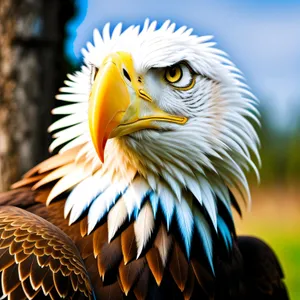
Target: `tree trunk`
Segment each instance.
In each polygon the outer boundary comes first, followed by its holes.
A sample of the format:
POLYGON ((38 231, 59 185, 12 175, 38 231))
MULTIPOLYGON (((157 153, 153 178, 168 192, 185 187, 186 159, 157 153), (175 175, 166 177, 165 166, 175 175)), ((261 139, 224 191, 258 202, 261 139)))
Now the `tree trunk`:
POLYGON ((20 175, 48 156, 48 147, 50 140, 47 129, 52 120, 50 112, 54 104, 54 96, 63 79, 66 65, 64 61, 63 46, 65 23, 74 13, 74 4, 69 0, 0 0, 0 191, 8 189, 11 184, 18 179, 20 175))

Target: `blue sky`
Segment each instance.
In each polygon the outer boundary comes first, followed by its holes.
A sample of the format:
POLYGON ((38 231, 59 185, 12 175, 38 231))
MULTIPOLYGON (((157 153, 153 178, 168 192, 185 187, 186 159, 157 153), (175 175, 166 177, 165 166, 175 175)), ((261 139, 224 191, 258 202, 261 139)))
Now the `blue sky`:
POLYGON ((166 19, 170 19, 180 25, 186 25, 194 28, 194 33, 200 34, 210 34, 214 35, 219 47, 229 53, 230 57, 244 73, 255 94, 259 97, 278 127, 289 128, 293 126, 299 117, 300 105, 300 0, 294 0, 198 0, 183 1, 159 0, 144 1, 130 0, 111 0, 107 1, 93 0, 76 0, 78 7, 78 16, 68 24, 69 39, 66 45, 66 50, 71 59, 80 61, 81 57, 80 50, 92 36, 92 32, 95 27, 102 28, 106 22, 110 22, 114 25, 121 21, 126 25, 141 24, 146 17, 162 22, 166 19))

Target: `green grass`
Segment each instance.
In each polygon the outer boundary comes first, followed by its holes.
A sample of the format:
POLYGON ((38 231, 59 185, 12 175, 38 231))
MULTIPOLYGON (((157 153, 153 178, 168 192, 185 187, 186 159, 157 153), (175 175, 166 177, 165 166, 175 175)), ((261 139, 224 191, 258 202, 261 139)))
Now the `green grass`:
POLYGON ((290 298, 295 300, 300 299, 300 201, 296 201, 299 197, 300 193, 299 189, 291 191, 287 189, 279 189, 274 187, 271 189, 260 189, 254 193, 253 197, 254 201, 253 207, 250 213, 245 213, 243 220, 236 218, 237 231, 241 234, 254 235, 262 239, 270 245, 277 255, 283 268, 285 276, 285 282, 289 291, 290 298))
MULTIPOLYGON (((281 235, 273 236, 269 238, 269 242, 274 248, 276 252, 279 257, 283 267, 286 278, 286 283, 290 293, 291 299, 300 299, 300 282, 299 278, 300 262, 300 249, 299 240, 295 239, 295 235, 287 235, 283 231, 281 235)), ((300 231, 297 236, 300 237, 300 231)), ((281 233, 280 231, 277 233, 281 233)))
MULTIPOLYGON (((266 225, 259 228, 256 235, 260 237, 270 245, 277 255, 280 261, 284 271, 285 277, 285 281, 288 288, 291 299, 300 299, 300 282, 299 278, 300 264, 300 244, 299 240, 300 234, 300 220, 296 231, 292 231, 288 230, 284 227, 277 226, 270 228, 266 225)), ((278 220, 278 225, 280 225, 280 220, 278 220)))

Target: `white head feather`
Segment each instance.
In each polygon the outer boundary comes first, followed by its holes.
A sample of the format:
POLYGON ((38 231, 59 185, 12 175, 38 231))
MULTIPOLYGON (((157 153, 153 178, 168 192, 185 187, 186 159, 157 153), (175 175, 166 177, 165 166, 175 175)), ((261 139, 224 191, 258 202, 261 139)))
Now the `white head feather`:
MULTIPOLYGON (((65 143, 60 153, 79 145, 84 145, 77 154, 76 161, 84 160, 93 164, 88 164, 90 170, 85 181, 75 187, 66 204, 65 211, 66 216, 71 210, 71 222, 76 221, 84 210, 90 207, 89 216, 89 230, 91 231, 97 223, 111 208, 121 194, 120 215, 124 216, 125 207, 129 216, 134 214, 138 215, 145 195, 152 195, 151 203, 154 216, 159 203, 169 223, 176 212, 182 232, 188 236, 184 241, 188 251, 194 219, 200 213, 192 209, 189 198, 193 196, 203 205, 216 229, 218 216, 217 202, 221 201, 230 211, 230 198, 228 190, 238 189, 242 195, 251 198, 245 173, 250 167, 259 175, 251 157, 253 153, 260 164, 258 150, 259 140, 251 122, 258 123, 257 100, 245 83, 242 74, 229 59, 225 53, 215 48, 210 36, 199 37, 192 34, 192 30, 182 27, 175 31, 175 24, 167 21, 157 30, 155 21, 150 24, 147 19, 142 30, 137 26, 131 26, 122 33, 120 24, 116 26, 111 36, 109 32, 109 24, 105 25, 102 35, 95 29, 94 34, 94 46, 89 42, 83 52, 85 64, 80 71, 68 76, 69 80, 64 83, 68 86, 61 89, 57 99, 75 103, 54 109, 53 114, 69 114, 50 126, 50 131, 57 130, 50 151, 65 143), (164 123, 160 124, 162 131, 144 130, 119 138, 109 139, 105 154, 105 163, 102 165, 94 149, 89 132, 87 117, 88 103, 91 86, 91 77, 94 67, 99 67, 106 56, 117 51, 124 51, 131 54, 136 72, 143 77, 145 88, 160 108, 169 113, 182 115, 188 117, 188 122, 183 125, 164 123), (195 86, 188 90, 178 90, 158 79, 165 67, 173 65, 179 62, 186 62, 195 74, 195 86), (94 200, 103 190, 108 195, 104 204, 103 195, 94 200), (81 197, 84 193, 80 187, 89 188, 89 195, 81 197), (180 223, 180 218, 185 218, 189 221, 185 226, 180 223)), ((112 236, 125 220, 123 216, 113 224, 110 231, 112 236)), ((137 231, 138 241, 142 241, 141 250, 145 243, 143 233, 137 231)), ((144 215, 149 213, 147 205, 142 211, 144 215)), ((150 233, 148 229, 144 231, 147 239, 150 233)))

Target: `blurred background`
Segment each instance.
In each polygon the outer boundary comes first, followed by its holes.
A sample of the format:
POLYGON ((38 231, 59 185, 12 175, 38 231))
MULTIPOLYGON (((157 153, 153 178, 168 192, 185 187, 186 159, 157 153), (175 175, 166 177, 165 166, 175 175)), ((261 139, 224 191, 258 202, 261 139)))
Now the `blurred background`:
POLYGON ((98 0, 0 0, 0 190, 5 190, 27 170, 48 156, 48 148, 51 138, 47 133, 47 127, 53 121, 49 111, 56 105, 54 95, 62 84, 66 73, 78 69, 82 61, 80 49, 91 39, 93 28, 102 28, 107 21, 114 25, 122 21, 125 26, 133 24, 142 24, 145 18, 156 19, 160 24, 166 19, 170 19, 178 24, 193 27, 196 34, 214 35, 219 47, 229 53, 230 57, 243 72, 250 86, 261 102, 262 128, 258 130, 262 141, 261 152, 262 159, 261 180, 260 185, 250 176, 253 204, 250 212, 245 209, 243 218, 236 218, 238 233, 243 234, 252 234, 261 237, 273 247, 280 258, 286 274, 286 280, 292 299, 300 299, 300 95, 300 0, 225 0, 163 1, 111 0, 107 2, 98 0))

